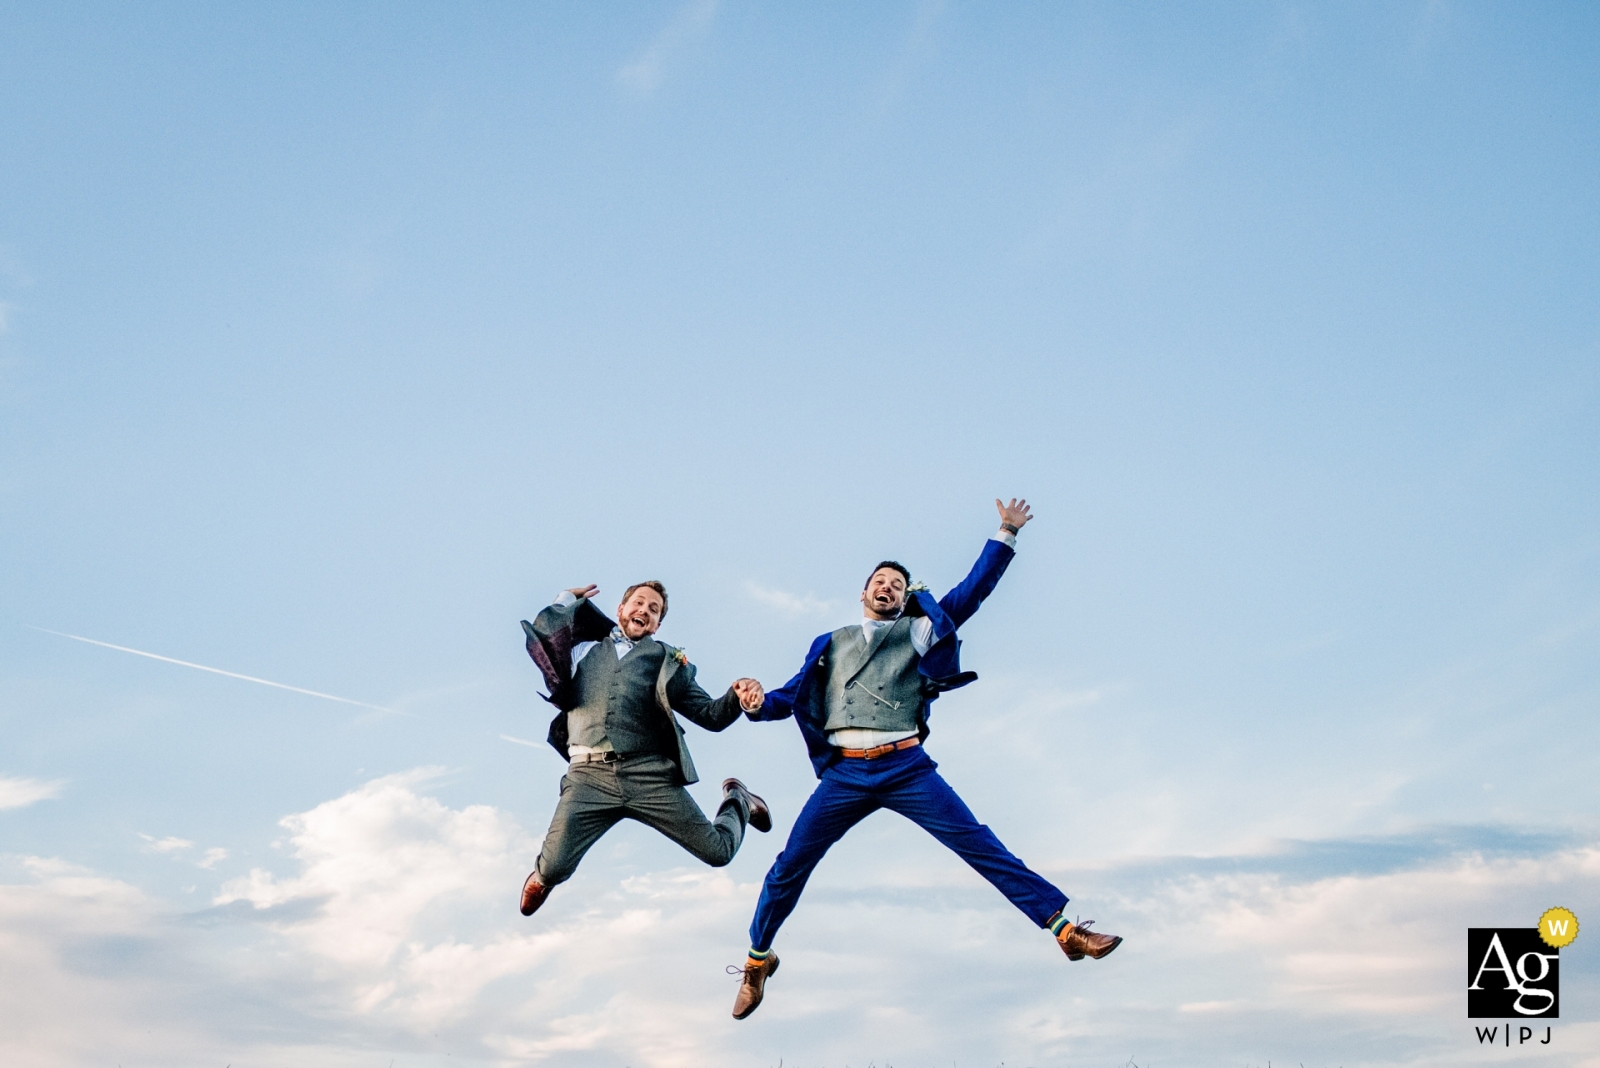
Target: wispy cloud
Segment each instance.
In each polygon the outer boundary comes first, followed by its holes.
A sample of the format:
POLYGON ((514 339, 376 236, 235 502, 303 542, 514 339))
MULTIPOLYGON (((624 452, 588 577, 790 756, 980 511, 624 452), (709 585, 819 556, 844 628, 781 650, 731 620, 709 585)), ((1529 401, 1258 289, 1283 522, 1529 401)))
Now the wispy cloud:
POLYGON ((670 23, 662 29, 637 58, 618 70, 617 79, 619 83, 643 94, 652 93, 662 84, 669 64, 685 46, 704 35, 714 18, 718 0, 690 0, 678 10, 670 23))
POLYGON ((516 744, 536 748, 545 748, 542 743, 516 737, 505 734, 498 736, 503 740, 516 744))
MULTIPOLYGON (((159 854, 174 854, 186 852, 194 848, 195 842, 173 836, 158 839, 151 835, 140 832, 137 836, 145 841, 145 850, 159 854)), ((219 847, 213 847, 205 850, 200 859, 192 862, 199 868, 209 870, 230 855, 227 849, 219 847)))
POLYGON ((394 714, 393 709, 364 702, 212 667, 71 634, 30 626, 34 630, 114 650, 211 673, 332 701, 394 714))
POLYGON ((920 71, 932 62, 937 52, 936 29, 943 16, 945 4, 940 0, 922 0, 917 9, 915 19, 896 56, 885 75, 877 97, 877 110, 881 116, 896 106, 906 94, 909 86, 920 71))
POLYGON ((790 616, 819 616, 828 614, 835 609, 835 602, 817 598, 809 593, 802 595, 764 586, 753 581, 746 581, 744 585, 747 593, 758 602, 790 616))
POLYGON ((59 780, 54 781, 0 776, 0 810, 28 807, 39 801, 58 797, 65 783, 59 780))
POLYGON ((193 848, 194 842, 176 837, 169 837, 158 839, 152 836, 141 832, 138 836, 148 844, 144 847, 150 851, 163 854, 181 851, 193 848))

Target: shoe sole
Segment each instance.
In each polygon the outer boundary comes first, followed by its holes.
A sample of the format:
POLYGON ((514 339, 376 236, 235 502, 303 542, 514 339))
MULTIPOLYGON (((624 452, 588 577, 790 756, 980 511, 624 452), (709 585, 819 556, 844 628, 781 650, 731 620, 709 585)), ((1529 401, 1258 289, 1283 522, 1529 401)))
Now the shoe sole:
MULTIPOLYGON (((743 1020, 752 1014, 760 1005, 764 999, 764 984, 763 986, 762 996, 755 1001, 741 1014, 734 1014, 734 1019, 739 1020, 743 1020)), ((768 979, 775 975, 780 962, 774 957, 771 968, 767 972, 768 979)))
POLYGON ((1123 939, 1118 935, 1113 942, 1102 952, 1091 955, 1091 959, 1102 959, 1107 956, 1120 945, 1123 939))
POLYGON ((759 814, 753 813, 750 819, 750 826, 763 833, 770 832, 772 826, 770 811, 766 810, 764 800, 752 794, 750 796, 754 801, 762 806, 762 810, 759 814))
MULTIPOLYGON (((1121 936, 1116 936, 1114 941, 1102 952, 1091 956, 1091 959, 1102 959, 1113 951, 1120 945, 1123 940, 1121 936)), ((1080 952, 1075 954, 1068 953, 1066 958, 1070 961, 1076 961, 1084 959, 1088 954, 1080 952)))
POLYGON ((772 825, 770 814, 765 802, 762 798, 750 791, 736 778, 724 779, 723 788, 726 793, 730 783, 738 783, 740 789, 748 800, 752 809, 760 805, 760 812, 752 811, 747 823, 756 830, 763 833, 770 832, 772 825))

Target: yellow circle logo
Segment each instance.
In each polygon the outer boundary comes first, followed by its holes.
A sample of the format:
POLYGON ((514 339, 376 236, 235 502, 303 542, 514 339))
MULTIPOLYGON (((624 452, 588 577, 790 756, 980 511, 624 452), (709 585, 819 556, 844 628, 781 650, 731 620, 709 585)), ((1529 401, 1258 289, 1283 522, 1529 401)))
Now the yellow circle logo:
POLYGON ((1547 910, 1542 914, 1538 922, 1538 931, 1541 938, 1547 945, 1553 948, 1565 947, 1574 941, 1577 936, 1579 925, 1575 914, 1566 908, 1556 907, 1547 910))

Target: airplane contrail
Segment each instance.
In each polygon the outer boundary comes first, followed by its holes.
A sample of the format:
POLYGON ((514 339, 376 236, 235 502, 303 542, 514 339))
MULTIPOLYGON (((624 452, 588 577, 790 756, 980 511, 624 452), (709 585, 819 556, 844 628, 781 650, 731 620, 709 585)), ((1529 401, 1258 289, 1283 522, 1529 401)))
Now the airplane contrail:
POLYGON ((355 706, 393 713, 393 709, 351 699, 207 666, 80 636, 28 625, 30 629, 86 643, 203 671, 355 706))

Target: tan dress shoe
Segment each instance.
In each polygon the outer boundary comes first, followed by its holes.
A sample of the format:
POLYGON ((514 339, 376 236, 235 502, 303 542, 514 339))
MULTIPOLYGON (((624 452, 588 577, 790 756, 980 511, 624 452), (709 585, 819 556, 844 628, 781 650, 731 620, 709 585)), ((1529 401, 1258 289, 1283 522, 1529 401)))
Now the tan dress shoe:
MULTIPOLYGON (((778 957, 770 952, 766 959, 759 963, 748 960, 742 971, 742 979, 733 1009, 733 1018, 741 1020, 752 1014, 762 1001, 764 994, 764 985, 767 977, 775 973, 778 967, 778 957)), ((734 972, 740 971, 736 966, 729 966, 729 970, 734 972)))
POLYGON ((522 915, 531 916, 543 903, 550 892, 550 888, 542 884, 538 877, 538 872, 536 871, 529 875, 524 884, 522 891, 520 909, 522 915))
POLYGON ((1080 924, 1068 924, 1057 936, 1058 941, 1069 960, 1080 960, 1087 956, 1093 959, 1100 959, 1112 952, 1122 941, 1122 937, 1103 934, 1087 930, 1094 921, 1086 921, 1080 924))

